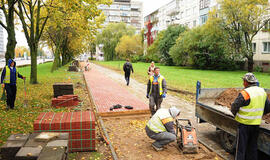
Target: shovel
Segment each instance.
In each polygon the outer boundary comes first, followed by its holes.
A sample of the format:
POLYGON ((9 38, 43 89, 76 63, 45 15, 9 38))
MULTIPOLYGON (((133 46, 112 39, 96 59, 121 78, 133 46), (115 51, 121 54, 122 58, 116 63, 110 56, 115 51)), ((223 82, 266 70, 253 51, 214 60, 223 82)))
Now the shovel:
POLYGON ((24 102, 24 107, 27 107, 28 101, 26 98, 26 87, 25 78, 24 80, 24 93, 25 97, 24 102))

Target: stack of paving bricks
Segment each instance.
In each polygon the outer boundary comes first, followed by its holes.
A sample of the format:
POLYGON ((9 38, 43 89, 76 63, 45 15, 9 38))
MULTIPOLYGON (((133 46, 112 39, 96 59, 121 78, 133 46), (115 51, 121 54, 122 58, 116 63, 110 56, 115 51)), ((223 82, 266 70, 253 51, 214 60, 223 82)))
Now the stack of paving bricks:
POLYGON ((89 111, 84 111, 86 112, 73 112, 55 113, 49 112, 45 113, 41 113, 37 118, 34 123, 34 132, 64 132, 69 133, 69 151, 71 152, 84 151, 92 151, 96 150, 95 145, 95 140, 96 135, 95 128, 95 118, 93 112, 89 111))
POLYGON ((78 72, 78 70, 77 66, 73 65, 71 65, 70 67, 69 65, 68 71, 77 72, 78 72))
POLYGON ((64 96, 59 96, 56 98, 52 98, 52 106, 57 108, 63 106, 77 106, 79 104, 79 100, 77 95, 62 95, 64 96))
POLYGON ((41 133, 34 133, 32 134, 18 134, 12 135, 8 138, 6 142, 1 148, 1 152, 2 160, 65 160, 67 159, 68 149, 68 137, 69 137, 68 133, 60 133, 58 136, 51 140, 45 141, 37 141, 35 138, 41 133))
POLYGON ((73 88, 73 84, 71 83, 55 83, 53 86, 54 93, 54 97, 56 97, 64 95, 73 95, 74 93, 73 88))

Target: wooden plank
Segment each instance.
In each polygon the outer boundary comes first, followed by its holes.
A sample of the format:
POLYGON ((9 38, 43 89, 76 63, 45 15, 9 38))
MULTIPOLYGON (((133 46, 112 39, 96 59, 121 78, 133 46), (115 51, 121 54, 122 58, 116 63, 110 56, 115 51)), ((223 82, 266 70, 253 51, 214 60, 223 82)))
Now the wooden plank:
POLYGON ((106 112, 98 113, 99 116, 104 117, 110 117, 121 116, 134 115, 149 114, 150 114, 150 111, 148 110, 136 110, 132 111, 127 111, 111 112, 106 112))

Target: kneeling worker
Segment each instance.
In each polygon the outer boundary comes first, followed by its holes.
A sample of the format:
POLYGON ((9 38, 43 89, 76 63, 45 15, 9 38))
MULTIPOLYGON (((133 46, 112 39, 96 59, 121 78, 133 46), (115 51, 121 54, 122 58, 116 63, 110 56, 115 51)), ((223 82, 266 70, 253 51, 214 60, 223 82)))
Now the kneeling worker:
POLYGON ((176 119, 176 117, 180 115, 180 110, 175 107, 172 107, 168 109, 162 108, 157 110, 157 111, 148 122, 145 128, 147 134, 149 138, 156 140, 156 141, 152 143, 152 147, 157 151, 159 151, 163 150, 163 146, 172 142, 176 140, 176 135, 174 127, 174 119, 176 119))

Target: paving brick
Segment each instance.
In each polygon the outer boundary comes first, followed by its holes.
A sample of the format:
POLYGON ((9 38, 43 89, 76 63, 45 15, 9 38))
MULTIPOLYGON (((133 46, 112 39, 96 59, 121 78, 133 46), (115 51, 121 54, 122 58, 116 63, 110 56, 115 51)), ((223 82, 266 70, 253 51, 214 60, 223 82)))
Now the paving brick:
POLYGON ((149 109, 148 105, 131 93, 125 88, 120 85, 116 82, 112 80, 108 77, 100 72, 95 68, 88 72, 84 72, 85 77, 87 84, 90 89, 92 96, 97 108, 98 113, 105 113, 126 111, 130 112, 135 111, 145 110, 149 110, 149 109), (110 111, 110 107, 117 104, 121 104, 124 108, 119 109, 115 109, 112 111, 110 111), (133 108, 132 110, 125 109, 124 106, 128 106, 126 105, 134 107, 133 108))
POLYGON ((34 124, 34 131, 37 132, 62 132, 69 133, 69 147, 70 152, 79 151, 91 151, 96 149, 95 146, 96 137, 95 126, 95 118, 93 112, 89 111, 84 111, 86 112, 73 112, 57 113, 49 112, 45 113, 41 113, 35 121, 34 124))

